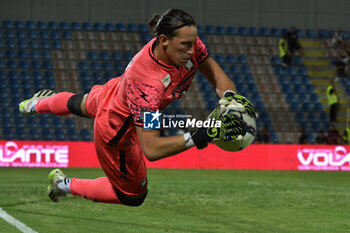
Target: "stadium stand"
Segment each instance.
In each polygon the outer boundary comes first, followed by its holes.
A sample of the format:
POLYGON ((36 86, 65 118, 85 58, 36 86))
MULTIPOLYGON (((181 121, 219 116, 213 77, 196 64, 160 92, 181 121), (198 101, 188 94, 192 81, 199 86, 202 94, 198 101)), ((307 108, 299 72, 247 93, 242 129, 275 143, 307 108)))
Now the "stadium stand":
MULTIPOLYGON (((10 140, 14 139, 25 140, 81 140, 88 141, 93 139, 92 121, 71 116, 60 118, 50 115, 37 117, 20 115, 17 110, 19 101, 30 97, 37 91, 43 88, 55 89, 55 91, 88 92, 93 85, 105 83, 110 79, 123 73, 124 69, 133 56, 151 37, 146 25, 101 23, 77 22, 9 21, 5 20, 0 31, 0 50, 1 126, 0 138, 10 140)), ((199 36, 210 50, 211 54, 236 85, 238 92, 248 97, 255 105, 260 116, 257 121, 258 127, 267 126, 273 143, 296 143, 300 126, 306 127, 309 142, 313 143, 318 129, 328 130, 329 124, 327 113, 327 102, 324 94, 329 78, 334 76, 330 61, 337 56, 338 51, 330 45, 331 32, 324 29, 316 31, 309 29, 304 30, 296 29, 305 53, 303 57, 298 55, 293 58, 292 65, 287 68, 282 68, 278 52, 278 39, 287 29, 269 28, 209 26, 198 26, 199 36)), ((186 113, 202 119, 216 106, 218 98, 214 89, 198 71, 188 92, 181 101, 176 101, 166 109, 165 113, 186 113)), ((343 78, 336 84, 343 107, 349 104, 350 80, 343 78)), ((343 108, 340 112, 340 124, 346 123, 346 113, 343 108)), ((176 129, 167 133, 171 135, 176 134, 176 129)))

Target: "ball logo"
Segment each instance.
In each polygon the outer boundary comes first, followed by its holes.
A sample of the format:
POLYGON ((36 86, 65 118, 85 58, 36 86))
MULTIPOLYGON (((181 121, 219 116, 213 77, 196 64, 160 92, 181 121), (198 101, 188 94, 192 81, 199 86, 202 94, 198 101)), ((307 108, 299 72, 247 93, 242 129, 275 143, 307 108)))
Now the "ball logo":
POLYGON ((337 146, 333 149, 323 148, 314 149, 316 148, 304 148, 297 151, 297 157, 301 165, 297 166, 299 170, 350 170, 350 153, 348 153, 345 147, 341 146, 337 146))
POLYGON ((64 145, 27 145, 18 146, 16 142, 8 141, 4 145, 0 145, 0 166, 13 166, 20 167, 24 166, 29 167, 67 167, 69 162, 68 157, 68 146, 64 145))

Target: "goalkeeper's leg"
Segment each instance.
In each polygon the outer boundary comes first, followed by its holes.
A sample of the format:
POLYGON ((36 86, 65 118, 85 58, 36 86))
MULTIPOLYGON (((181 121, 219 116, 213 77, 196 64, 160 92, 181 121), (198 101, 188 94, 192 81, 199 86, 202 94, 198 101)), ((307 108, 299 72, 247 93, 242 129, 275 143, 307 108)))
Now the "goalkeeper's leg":
POLYGON ((76 94, 68 92, 64 92, 56 93, 50 90, 42 90, 37 93, 31 98, 24 101, 20 103, 19 108, 20 112, 24 114, 35 114, 52 113, 56 115, 65 116, 63 115, 73 114, 84 117, 90 117, 86 112, 85 105, 86 95, 82 94, 76 94))

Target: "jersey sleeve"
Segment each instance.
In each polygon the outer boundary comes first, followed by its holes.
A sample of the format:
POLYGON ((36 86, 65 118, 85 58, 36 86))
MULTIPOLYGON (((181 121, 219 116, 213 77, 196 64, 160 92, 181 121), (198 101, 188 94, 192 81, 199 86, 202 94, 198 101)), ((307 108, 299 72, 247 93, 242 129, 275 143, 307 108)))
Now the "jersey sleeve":
POLYGON ((127 97, 127 103, 132 114, 134 119, 134 124, 139 126, 143 126, 143 112, 147 111, 152 112, 159 110, 160 100, 161 100, 160 96, 161 90, 157 87, 151 84, 144 81, 136 80, 130 80, 128 84, 127 97))
POLYGON ((207 48, 204 44, 200 39, 199 37, 198 37, 196 42, 194 46, 195 48, 195 58, 198 64, 202 63, 204 61, 208 58, 209 54, 209 52, 207 48))

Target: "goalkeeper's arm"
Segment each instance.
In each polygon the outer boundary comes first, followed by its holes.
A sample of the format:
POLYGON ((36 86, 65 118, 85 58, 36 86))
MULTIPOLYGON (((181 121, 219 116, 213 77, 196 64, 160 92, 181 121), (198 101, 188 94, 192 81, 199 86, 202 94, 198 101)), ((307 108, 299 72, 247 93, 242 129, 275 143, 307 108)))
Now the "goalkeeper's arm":
POLYGON ((177 154, 194 146, 200 149, 205 147, 214 140, 233 140, 241 138, 245 134, 246 130, 244 122, 235 115, 227 115, 218 119, 222 122, 220 128, 199 128, 185 134, 186 135, 182 135, 167 137, 160 137, 160 133, 159 130, 145 129, 137 126, 136 129, 143 152, 148 160, 154 161, 177 154))

